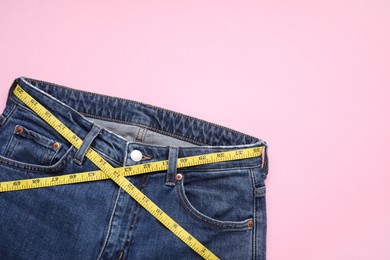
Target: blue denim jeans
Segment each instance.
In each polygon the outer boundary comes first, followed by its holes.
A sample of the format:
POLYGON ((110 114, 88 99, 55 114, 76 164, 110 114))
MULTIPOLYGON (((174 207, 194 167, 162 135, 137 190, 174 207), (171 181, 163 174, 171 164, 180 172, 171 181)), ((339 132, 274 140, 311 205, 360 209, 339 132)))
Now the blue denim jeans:
MULTIPOLYGON (((85 150, 90 146, 115 167, 119 167, 168 159, 169 170, 128 177, 127 178, 180 225, 221 259, 266 259, 266 218, 265 181, 268 171, 268 159, 266 153, 259 157, 176 169, 177 158, 252 147, 268 146, 265 141, 231 129, 162 108, 138 102, 81 91, 51 83, 23 77, 15 79, 11 86, 5 110, 0 116, 0 182, 54 176, 96 170, 96 166, 85 157, 85 150), (16 97, 12 92, 17 83, 86 142, 83 149, 76 149, 16 97), (175 178, 179 172, 183 178, 175 178)), ((200 259, 198 255, 152 216, 111 180, 99 181, 43 188, 0 193, 0 259, 200 259)))

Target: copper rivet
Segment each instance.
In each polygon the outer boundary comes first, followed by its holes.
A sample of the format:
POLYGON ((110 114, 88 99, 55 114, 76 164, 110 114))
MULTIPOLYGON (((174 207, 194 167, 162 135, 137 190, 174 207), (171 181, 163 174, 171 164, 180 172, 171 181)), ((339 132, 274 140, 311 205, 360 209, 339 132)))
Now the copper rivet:
POLYGON ((253 220, 249 220, 247 224, 249 228, 250 227, 253 227, 254 223, 253 224, 253 220))
POLYGON ((180 174, 176 174, 176 179, 180 181, 182 178, 182 174, 178 173, 180 174))
POLYGON ((54 143, 53 143, 52 147, 57 150, 58 149, 59 149, 61 145, 59 144, 61 143, 56 142, 54 143))
POLYGON ((23 133, 24 129, 22 126, 17 126, 16 128, 16 132, 20 134, 23 133))

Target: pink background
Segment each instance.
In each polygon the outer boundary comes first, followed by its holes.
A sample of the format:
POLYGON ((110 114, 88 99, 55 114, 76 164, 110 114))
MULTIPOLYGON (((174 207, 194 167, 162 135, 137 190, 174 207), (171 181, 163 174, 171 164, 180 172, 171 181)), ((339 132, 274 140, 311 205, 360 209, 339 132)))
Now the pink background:
POLYGON ((15 77, 26 76, 61 84, 76 88, 140 101, 174 110, 233 128, 264 139, 269 143, 270 172, 267 181, 268 238, 267 259, 390 259, 390 170, 389 164, 390 129, 390 2, 386 0, 299 1, 69 1, 0 1, 0 110, 4 108, 8 89, 15 77))

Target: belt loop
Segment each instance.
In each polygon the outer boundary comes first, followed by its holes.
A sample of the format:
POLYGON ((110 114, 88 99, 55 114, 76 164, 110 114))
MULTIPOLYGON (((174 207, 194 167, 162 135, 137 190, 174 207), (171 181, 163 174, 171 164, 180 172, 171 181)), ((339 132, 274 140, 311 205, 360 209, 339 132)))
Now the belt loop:
POLYGON ((94 124, 90 131, 87 135, 83 141, 83 142, 80 147, 76 153, 74 157, 74 160, 77 164, 82 165, 85 155, 87 151, 91 144, 100 132, 101 130, 102 129, 94 124))
POLYGON ((168 167, 165 186, 166 185, 169 186, 175 186, 175 181, 177 170, 177 166, 178 152, 179 148, 174 146, 169 146, 168 166, 168 167))
POLYGON ((266 179, 268 174, 269 169, 268 162, 268 157, 267 150, 268 152, 268 147, 266 144, 264 147, 263 145, 262 161, 262 167, 263 171, 264 179, 266 179))

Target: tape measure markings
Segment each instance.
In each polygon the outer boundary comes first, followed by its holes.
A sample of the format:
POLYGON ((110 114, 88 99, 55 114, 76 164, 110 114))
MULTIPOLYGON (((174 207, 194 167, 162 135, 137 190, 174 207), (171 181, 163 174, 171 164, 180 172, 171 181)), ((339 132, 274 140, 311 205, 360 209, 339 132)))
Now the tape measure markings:
MULTIPOLYGON (((0 182, 0 193, 5 192, 29 189, 33 189, 40 188, 79 183, 111 179, 103 172, 98 170, 85 172, 68 174, 56 176, 52 176, 36 178, 16 180, 3 182, 0 182)), ((220 162, 252 158, 261 155, 262 151, 262 147, 257 147, 255 148, 247 148, 240 150, 212 153, 194 156, 178 158, 177 168, 181 168, 220 162), (237 154, 242 154, 241 156, 237 156, 237 154)), ((154 172, 163 171, 168 169, 168 161, 165 160, 147 163, 115 168, 115 170, 125 177, 154 172)))

